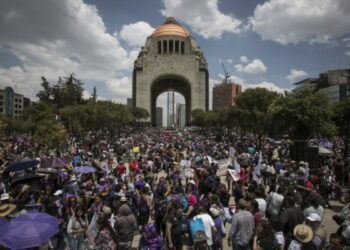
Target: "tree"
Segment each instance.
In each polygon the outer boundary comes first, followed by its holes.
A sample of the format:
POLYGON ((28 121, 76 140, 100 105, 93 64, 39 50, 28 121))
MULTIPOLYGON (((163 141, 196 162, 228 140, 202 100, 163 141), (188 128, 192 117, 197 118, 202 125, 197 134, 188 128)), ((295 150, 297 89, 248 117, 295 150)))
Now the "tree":
POLYGON ((305 140, 318 135, 329 136, 333 135, 335 131, 335 127, 331 120, 331 112, 327 97, 322 93, 314 93, 309 90, 304 90, 291 93, 286 93, 285 97, 277 99, 274 102, 270 107, 269 111, 273 122, 281 131, 285 131, 289 134, 291 138, 305 140))
POLYGON ((93 102, 96 102, 97 100, 97 91, 96 86, 94 86, 93 91, 91 98, 93 102))
POLYGON ((270 91, 264 88, 257 88, 253 89, 248 89, 240 95, 235 98, 235 103, 238 109, 233 111, 241 118, 235 122, 238 122, 239 127, 243 128, 248 131, 253 133, 257 139, 258 146, 260 149, 260 143, 262 136, 267 134, 271 128, 271 124, 268 111, 271 104, 277 99, 281 98, 281 95, 276 92, 270 91))
POLYGON ((149 114, 147 110, 143 108, 137 107, 133 107, 129 109, 135 121, 139 121, 143 119, 147 119, 149 116, 149 114))
POLYGON ((38 99, 39 97, 40 102, 44 103, 48 105, 52 104, 52 90, 49 83, 45 77, 41 77, 42 81, 41 85, 43 89, 44 90, 39 91, 39 93, 37 95, 38 99))
POLYGON ((350 135, 350 98, 343 100, 332 105, 332 119, 335 123, 339 130, 340 135, 344 137, 345 139, 345 149, 344 154, 347 154, 348 150, 349 139, 350 135))

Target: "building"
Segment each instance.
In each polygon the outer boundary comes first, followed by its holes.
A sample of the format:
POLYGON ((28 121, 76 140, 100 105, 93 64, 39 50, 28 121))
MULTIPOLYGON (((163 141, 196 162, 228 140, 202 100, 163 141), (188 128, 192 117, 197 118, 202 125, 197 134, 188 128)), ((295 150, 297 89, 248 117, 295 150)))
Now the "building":
POLYGON ((186 106, 187 105, 183 104, 178 103, 176 106, 176 123, 178 127, 185 127, 186 123, 186 106))
POLYGON ((340 101, 346 98, 350 97, 350 84, 337 84, 339 85, 335 85, 325 88, 321 89, 318 91, 324 93, 327 95, 330 102, 335 102, 340 101))
POLYGON ((314 91, 318 91, 326 94, 331 102, 341 101, 346 98, 350 97, 350 68, 346 69, 329 70, 325 72, 320 74, 318 78, 308 78, 293 84, 297 86, 293 90, 293 92, 299 90, 308 89, 314 91))
POLYGON ((307 78, 305 79, 300 81, 293 84, 296 86, 292 91, 293 92, 301 90, 308 89, 314 91, 316 91, 318 87, 318 78, 307 78))
POLYGON ((241 94, 242 90, 241 85, 234 83, 221 83, 223 84, 215 85, 213 88, 213 110, 223 110, 230 107, 234 105, 234 98, 240 94, 241 94))
POLYGON ((186 111, 186 121, 191 121, 191 110, 200 109, 205 111, 209 110, 209 75, 207 62, 202 51, 195 40, 184 26, 178 23, 174 17, 168 17, 164 23, 155 29, 153 33, 148 37, 137 58, 134 62, 132 89, 133 106, 145 108, 149 112, 150 117, 147 121, 154 125, 156 124, 156 101, 158 96, 167 91, 174 91, 182 95, 185 99, 186 111))
POLYGON ((0 114, 11 117, 16 118, 20 117, 23 112, 24 108, 30 105, 30 99, 25 97, 22 95, 14 92, 14 90, 10 87, 6 87, 4 90, 0 89, 0 114))
POLYGON ((163 125, 163 108, 161 107, 156 107, 156 127, 162 127, 163 125))
POLYGON ((127 98, 127 107, 129 108, 133 107, 133 102, 132 98, 127 98))

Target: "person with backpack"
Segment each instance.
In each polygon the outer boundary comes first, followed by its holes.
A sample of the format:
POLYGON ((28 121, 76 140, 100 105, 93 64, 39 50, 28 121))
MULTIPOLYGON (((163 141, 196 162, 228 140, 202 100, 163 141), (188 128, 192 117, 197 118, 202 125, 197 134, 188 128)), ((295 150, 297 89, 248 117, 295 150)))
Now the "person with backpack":
POLYGON ((155 225, 158 232, 164 235, 165 235, 165 226, 164 219, 166 215, 168 206, 168 201, 166 196, 165 195, 163 190, 159 188, 157 190, 157 195, 154 199, 154 205, 155 221, 155 225))
POLYGON ((166 233, 167 245, 169 249, 180 250, 182 250, 183 243, 182 230, 182 207, 180 203, 175 199, 173 199, 170 204, 170 208, 165 219, 166 223, 166 233))
MULTIPOLYGON (((194 220, 199 219, 200 219, 203 221, 204 229, 205 234, 207 238, 207 244, 209 248, 212 248, 213 244, 213 237, 214 239, 216 232, 217 234, 217 228, 216 230, 215 224, 212 218, 208 213, 207 215, 205 208, 202 206, 198 206, 198 215, 197 215, 193 218, 194 220)), ((192 235, 192 238, 193 236, 195 241, 195 235, 192 235)))

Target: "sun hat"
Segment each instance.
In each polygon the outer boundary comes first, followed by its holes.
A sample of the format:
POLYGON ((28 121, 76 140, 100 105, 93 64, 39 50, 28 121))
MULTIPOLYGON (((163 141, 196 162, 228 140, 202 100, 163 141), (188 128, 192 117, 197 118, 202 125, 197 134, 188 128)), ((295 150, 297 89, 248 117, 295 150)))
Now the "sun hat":
POLYGON ((313 237, 313 233, 312 229, 308 226, 304 224, 298 224, 294 229, 294 236, 298 241, 303 243, 307 243, 311 241, 313 237))
POLYGON ((4 217, 11 213, 16 209, 16 205, 12 204, 3 204, 5 205, 1 205, 0 208, 0 217, 4 217))
POLYGON ((321 222, 321 217, 316 213, 311 213, 310 215, 306 217, 306 219, 313 222, 316 221, 321 222))
POLYGON ((8 193, 4 193, 2 194, 1 195, 0 201, 1 199, 1 201, 8 200, 9 200, 10 197, 8 193))

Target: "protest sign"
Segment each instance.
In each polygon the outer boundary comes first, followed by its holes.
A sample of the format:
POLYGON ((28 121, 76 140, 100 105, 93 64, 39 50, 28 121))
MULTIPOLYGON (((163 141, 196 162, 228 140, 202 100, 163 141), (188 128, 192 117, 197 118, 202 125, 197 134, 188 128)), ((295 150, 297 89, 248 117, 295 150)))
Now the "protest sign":
POLYGON ((191 166, 191 161, 187 160, 184 160, 184 159, 180 161, 180 165, 185 168, 187 168, 191 166))
POLYGON ((240 176, 238 172, 236 170, 232 170, 230 169, 228 170, 233 180, 236 181, 240 180, 240 176))
POLYGON ((235 149, 234 147, 230 147, 229 150, 229 155, 230 157, 234 157, 235 155, 236 150, 235 149))
POLYGON ((139 153, 140 152, 140 148, 138 147, 133 147, 133 153, 139 153))

